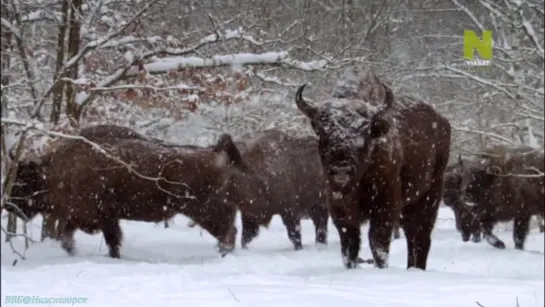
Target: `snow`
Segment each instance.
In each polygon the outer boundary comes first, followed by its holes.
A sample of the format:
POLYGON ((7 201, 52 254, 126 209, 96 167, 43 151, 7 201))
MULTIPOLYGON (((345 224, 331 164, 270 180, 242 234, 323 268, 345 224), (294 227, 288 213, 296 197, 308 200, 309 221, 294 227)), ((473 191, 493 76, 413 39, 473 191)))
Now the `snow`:
MULTIPOLYGON (((263 229, 247 250, 236 249, 234 254, 221 258, 214 249, 215 239, 197 227, 189 228, 185 217, 177 216, 174 224, 164 230, 162 223, 157 224, 123 221, 122 226, 125 234, 121 260, 107 257, 107 249, 100 234, 92 236, 76 232, 78 255, 69 258, 56 242, 47 241, 33 245, 27 253, 27 260, 19 260, 16 266, 11 265, 16 256, 12 254, 2 235, 2 295, 13 295, 87 297, 87 306, 222 306, 300 307, 305 306, 393 306, 444 307, 477 306, 477 301, 484 306, 515 307, 517 299, 521 307, 536 307, 544 305, 544 235, 532 227, 527 242, 527 251, 514 251, 511 227, 496 227, 496 234, 508 245, 506 250, 495 249, 486 243, 463 242, 455 228, 452 211, 442 207, 434 232, 427 271, 406 270, 406 244, 402 233, 401 239, 393 241, 390 251, 389 268, 382 270, 366 265, 354 270, 343 269, 337 232, 330 221, 329 246, 314 246, 314 228, 310 220, 302 220, 304 250, 294 251, 280 219, 276 215, 268 229, 263 229)), ((363 226, 362 255, 364 259, 371 257, 367 237, 368 226, 363 226)), ((41 222, 38 218, 28 232, 37 237, 40 231, 37 225, 41 222)), ((21 248, 23 243, 17 240, 15 246, 21 248)))
MULTIPOLYGON (((326 67, 327 61, 323 60, 317 61, 303 62, 291 59, 286 51, 278 52, 250 53, 241 53, 221 55, 217 55, 207 58, 191 56, 184 57, 180 56, 161 58, 154 62, 150 63, 144 65, 144 69, 151 73, 157 73, 166 72, 173 69, 178 69, 188 67, 206 67, 229 66, 237 66, 265 64, 271 64, 284 65, 306 71, 321 70, 326 67)), ((127 76, 132 76, 137 74, 137 68, 133 68, 127 72, 127 76)))

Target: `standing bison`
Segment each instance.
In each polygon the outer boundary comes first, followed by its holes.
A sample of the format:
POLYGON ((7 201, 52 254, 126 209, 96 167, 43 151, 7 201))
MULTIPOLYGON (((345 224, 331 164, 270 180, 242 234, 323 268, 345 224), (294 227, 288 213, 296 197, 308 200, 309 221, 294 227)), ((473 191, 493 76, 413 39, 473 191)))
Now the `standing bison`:
POLYGON ((240 206, 242 218, 242 246, 246 247, 248 243, 258 235, 260 225, 267 226, 274 215, 279 214, 288 231, 288 237, 296 250, 302 249, 300 219, 309 216, 316 227, 316 242, 325 244, 327 240, 327 224, 329 216, 325 202, 325 180, 319 162, 319 157, 316 149, 317 141, 315 137, 292 137, 278 130, 267 130, 262 132, 243 135, 237 145, 241 150, 242 158, 262 181, 256 181, 248 182, 245 187, 258 195, 249 201, 241 201, 240 206), (261 186, 264 181, 265 187, 261 186))
MULTIPOLYGON (((198 146, 190 145, 181 145, 169 142, 159 139, 145 136, 128 127, 110 124, 99 124, 82 128, 80 131, 79 136, 84 137, 91 141, 100 145, 105 141, 111 140, 112 138, 133 139, 138 139, 140 140, 158 144, 168 147, 187 148, 191 148, 198 149, 198 146)), ((176 214, 173 210, 170 215, 165 213, 165 217, 164 224, 165 228, 169 228, 169 220, 172 220, 176 214)))
POLYGON ((449 166, 445 172, 444 179, 443 201, 447 207, 451 208, 455 216, 456 228, 461 234, 463 242, 468 242, 471 236, 473 242, 477 243, 481 241, 481 227, 475 213, 475 208, 469 204, 464 202, 461 196, 462 183, 463 177, 462 170, 459 165, 471 163, 471 162, 467 160, 462 162, 462 159, 459 155, 459 162, 449 166))
POLYGON ((514 220, 513 236, 516 249, 522 250, 529 230, 530 220, 533 215, 543 216, 545 209, 545 193, 543 172, 544 168, 543 150, 524 147, 510 148, 503 146, 497 146, 484 151, 480 161, 468 165, 464 163, 459 166, 463 175, 461 187, 461 196, 464 202, 471 205, 473 216, 467 216, 463 223, 468 223, 467 219, 476 219, 482 229, 484 237, 488 243, 497 248, 504 249, 506 244, 491 232, 496 222, 514 220))
POLYGON ((415 267, 425 270, 431 243, 431 234, 434 227, 443 190, 443 174, 449 158, 451 137, 451 127, 447 119, 440 115, 429 105, 406 97, 394 96, 390 88, 384 84, 372 73, 367 73, 357 80, 355 89, 342 89, 340 85, 332 98, 320 105, 316 105, 303 99, 304 84, 297 90, 295 101, 298 109, 310 119, 312 127, 319 139, 318 148, 322 167, 328 183, 326 195, 330 214, 340 236, 342 257, 346 268, 356 268, 360 244, 360 226, 364 221, 370 220, 369 239, 375 266, 379 268, 387 268, 392 229, 402 214, 401 222, 408 245, 408 268, 415 267))
POLYGON ((63 248, 70 254, 74 253, 74 232, 78 229, 90 234, 102 231, 111 257, 118 259, 122 236, 119 220, 124 219, 151 222, 159 222, 176 212, 188 216, 206 230, 219 241, 220 252, 223 256, 234 248, 237 229, 234 225, 236 206, 231 200, 244 198, 233 184, 239 177, 246 177, 243 170, 247 169, 229 135, 223 135, 215 146, 209 150, 167 147, 137 138, 121 138, 109 137, 101 140, 102 150, 82 140, 65 140, 51 153, 41 158, 41 162, 23 161, 19 166, 12 196, 20 210, 10 209, 24 218, 31 218, 40 213, 45 213, 66 222, 61 239, 63 248))

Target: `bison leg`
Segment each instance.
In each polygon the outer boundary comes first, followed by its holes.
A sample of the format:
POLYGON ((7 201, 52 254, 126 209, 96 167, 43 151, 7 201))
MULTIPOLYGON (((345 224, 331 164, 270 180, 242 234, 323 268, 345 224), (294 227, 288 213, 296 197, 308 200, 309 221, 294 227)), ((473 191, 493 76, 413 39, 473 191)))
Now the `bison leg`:
POLYGON ((255 219, 249 216, 243 214, 241 220, 242 218, 242 230, 241 245, 243 249, 246 249, 248 244, 255 238, 258 236, 259 232, 259 225, 255 219))
POLYGON ((403 213, 403 227, 407 243, 408 255, 407 268, 415 267, 422 270, 426 270, 428 257, 431 246, 431 235, 437 218, 439 206, 441 199, 443 181, 442 176, 438 176, 432 184, 426 194, 421 198, 420 202, 411 204, 404 208, 403 213))
POLYGON ((489 218, 485 218, 482 222, 483 230, 483 236, 486 241, 491 245, 496 248, 503 249, 505 249, 505 243, 492 233, 494 225, 494 223, 493 219, 489 218))
POLYGON ((514 228, 513 235, 515 246, 515 248, 519 250, 523 250, 526 238, 529 232, 530 225, 531 215, 524 216, 523 214, 523 216, 519 216, 515 217, 514 222, 514 228))
POLYGON ((317 244, 327 244, 327 237, 329 213, 326 206, 316 206, 312 208, 309 215, 315 227, 315 231, 316 235, 315 239, 317 244))
POLYGON ((395 228, 394 226, 393 234, 393 238, 395 239, 399 239, 400 237, 400 228, 399 224, 396 224, 395 228))
POLYGON ((472 242, 477 243, 481 242, 481 235, 482 235, 480 230, 478 231, 473 232, 472 237, 472 242))
POLYGON ((338 231, 340 237, 341 249, 344 264, 347 269, 352 269, 357 267, 360 261, 358 261, 359 257, 358 256, 360 248, 361 240, 361 231, 359 225, 355 227, 345 222, 340 219, 332 217, 334 224, 338 231))
POLYGON ((539 226, 540 233, 541 233, 545 232, 545 228, 544 217, 538 215, 537 218, 539 226))
POLYGON ((61 237, 61 247, 71 256, 75 255, 75 244, 74 235, 77 228, 75 227, 73 223, 72 223, 68 221, 64 224, 64 226, 61 230, 60 239, 61 237))
POLYGON ((391 242, 392 230, 391 222, 390 222, 380 218, 371 216, 369 231, 369 240, 375 266, 379 268, 384 268, 388 267, 389 247, 391 242))
POLYGON ((221 257, 225 257, 225 256, 233 251, 235 247, 236 235, 238 231, 238 229, 233 225, 228 228, 228 229, 226 233, 220 241, 219 239, 219 245, 218 252, 220 253, 221 257))
POLYGON ((399 185, 395 184, 389 189, 383 190, 383 191, 376 201, 375 206, 389 206, 389 208, 374 207, 377 209, 371 211, 369 231, 368 235, 375 266, 379 268, 387 268, 388 266, 389 251, 392 238, 393 231, 399 224, 400 213, 395 209, 400 207, 397 205, 400 198, 398 195, 400 190, 399 185))
POLYGON ((293 214, 288 212, 281 213, 282 220, 287 229, 289 239, 293 243, 295 250, 301 250, 302 248, 301 227, 300 223, 300 219, 293 214))
POLYGON ((109 253, 110 257, 115 258, 120 258, 120 249, 122 238, 122 231, 119 224, 119 221, 115 220, 116 221, 110 221, 103 225, 102 229, 105 241, 109 248, 109 253))

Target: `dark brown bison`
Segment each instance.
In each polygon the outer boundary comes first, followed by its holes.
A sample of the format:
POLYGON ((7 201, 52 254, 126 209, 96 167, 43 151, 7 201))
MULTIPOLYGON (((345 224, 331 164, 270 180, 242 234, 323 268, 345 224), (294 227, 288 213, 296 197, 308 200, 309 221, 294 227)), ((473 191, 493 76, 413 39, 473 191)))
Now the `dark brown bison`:
POLYGON ((394 96, 390 88, 383 83, 373 73, 367 73, 357 80, 357 89, 336 91, 333 96, 321 105, 310 103, 303 98, 304 85, 298 89, 295 100, 298 109, 310 119, 312 127, 319 139, 318 147, 322 165, 328 184, 326 195, 330 214, 340 236, 343 259, 346 268, 356 267, 360 244, 360 226, 364 221, 370 220, 369 239, 375 266, 381 268, 387 267, 392 230, 402 214, 401 222, 408 245, 408 268, 413 267, 425 270, 431 243, 431 234, 434 227, 443 189, 443 175, 450 155, 451 127, 447 119, 437 113, 431 106, 419 101, 400 96, 394 96))
MULTIPOLYGON (((109 124, 103 124, 99 125, 88 126, 81 129, 79 135, 86 138, 90 140, 95 140, 103 138, 117 138, 134 139, 138 139, 146 141, 152 141, 152 139, 137 132, 131 128, 117 125, 109 124)), ((165 141, 159 140, 159 143, 163 143, 165 141)))
POLYGON ((327 225, 329 216, 325 202, 325 182, 319 162, 319 157, 316 149, 317 141, 315 137, 294 137, 278 130, 271 129, 264 131, 241 136, 237 144, 242 154, 242 158, 262 181, 251 181, 245 186, 248 190, 251 186, 253 192, 261 195, 261 201, 241 201, 240 206, 242 218, 242 246, 246 247, 258 234, 260 225, 267 227, 273 216, 279 214, 287 229, 288 237, 296 250, 302 249, 301 230, 300 222, 301 218, 308 217, 313 221, 316 231, 316 242, 327 244, 327 225), (263 181, 266 186, 261 186, 263 181))
MULTIPOLYGON (((476 217, 473 206, 469 204, 464 203, 461 196, 461 187, 463 178, 462 169, 458 167, 459 163, 462 163, 461 157, 459 157, 459 162, 448 166, 444 175, 444 180, 443 201, 446 206, 452 209, 455 216, 456 228, 461 234, 463 242, 467 242, 471 237, 473 242, 477 243, 481 241, 481 228, 478 220, 476 217)), ((470 161, 463 162, 467 165, 470 161)))
POLYGON ((461 187, 461 196, 464 202, 471 205, 473 214, 472 218, 476 218, 482 229, 484 237, 488 243, 497 248, 504 249, 506 245, 492 233, 493 227, 497 222, 514 220, 513 235, 516 249, 522 250, 529 230, 530 220, 533 215, 538 215, 542 217, 545 211, 545 200, 544 179, 543 172, 544 168, 543 151, 525 147, 510 148, 503 146, 497 146, 485 151, 480 160, 468 165, 461 165, 463 176, 461 187))
POLYGON ((122 235, 118 220, 125 219, 152 222, 162 221, 173 212, 181 213, 191 218, 219 241, 220 252, 223 256, 234 248, 237 230, 234 224, 236 205, 229 200, 245 198, 237 193, 242 192, 232 184, 239 177, 244 177, 243 170, 247 169, 229 135, 222 135, 215 147, 208 151, 168 147, 139 139, 123 138, 110 138, 102 140, 103 150, 81 140, 64 140, 52 153, 42 157, 39 163, 31 161, 19 163, 16 184, 12 191, 12 198, 18 199, 19 211, 9 209, 26 219, 41 213, 45 213, 67 222, 61 238, 63 248, 70 254, 74 253, 73 233, 78 229, 90 234, 102 231, 111 257, 118 258, 122 235), (46 191, 37 197, 32 194, 38 191, 46 191), (31 201, 20 201, 29 195, 31 201))
MULTIPOLYGON (((104 140, 108 140, 112 138, 137 139, 163 145, 168 147, 191 148, 198 149, 198 146, 184 144, 184 145, 169 142, 159 139, 143 135, 128 127, 110 124, 99 124, 85 127, 80 130, 79 136, 87 138, 87 139, 100 145, 104 140)), ((165 228, 169 228, 169 221, 176 215, 176 211, 172 210, 169 212, 165 212, 166 219, 163 221, 165 228)))

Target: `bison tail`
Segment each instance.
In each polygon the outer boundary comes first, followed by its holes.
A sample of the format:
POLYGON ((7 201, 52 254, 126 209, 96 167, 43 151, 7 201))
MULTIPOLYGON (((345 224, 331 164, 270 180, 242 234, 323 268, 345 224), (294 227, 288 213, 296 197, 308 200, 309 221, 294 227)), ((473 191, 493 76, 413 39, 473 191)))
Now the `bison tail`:
POLYGON ((219 153, 222 152, 226 153, 230 163, 239 169, 245 172, 251 172, 251 170, 246 163, 245 163, 239 150, 235 144, 232 138, 229 134, 223 133, 219 138, 218 142, 214 147, 214 151, 219 153))

